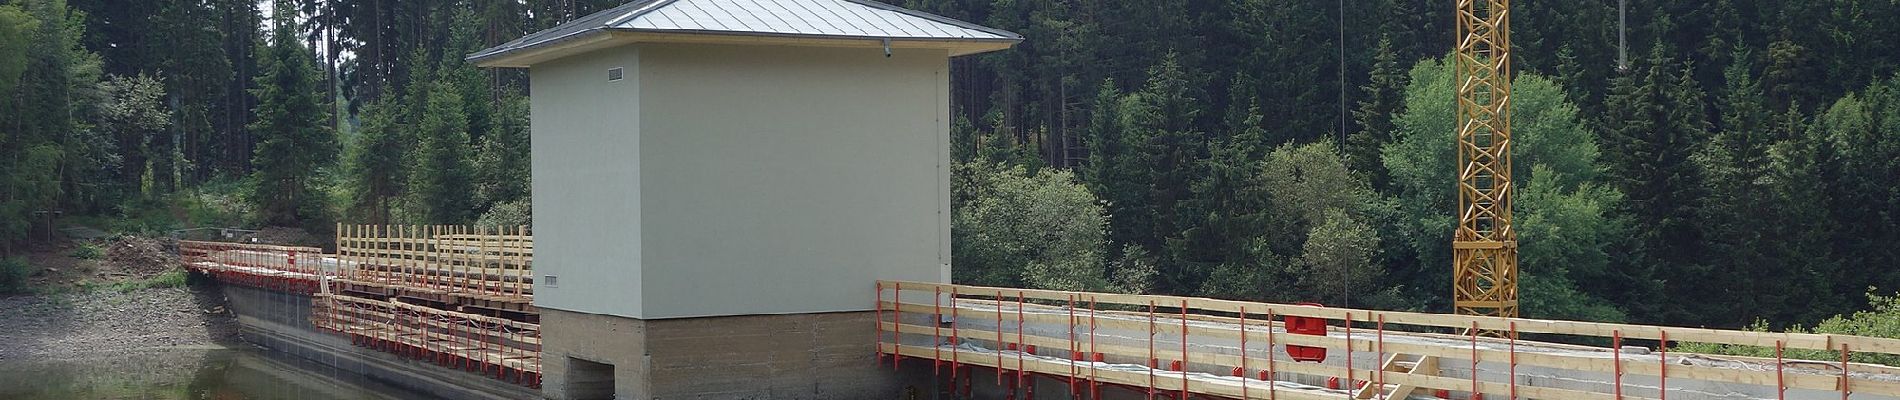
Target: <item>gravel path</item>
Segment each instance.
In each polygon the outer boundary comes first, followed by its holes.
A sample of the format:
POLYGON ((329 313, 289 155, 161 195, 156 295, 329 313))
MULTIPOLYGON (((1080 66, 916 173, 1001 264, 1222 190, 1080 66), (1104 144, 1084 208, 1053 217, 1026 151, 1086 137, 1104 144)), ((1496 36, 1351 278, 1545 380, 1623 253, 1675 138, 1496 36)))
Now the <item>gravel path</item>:
POLYGON ((108 289, 81 293, 0 297, 0 344, 0 361, 55 359, 154 348, 189 346, 211 346, 234 343, 238 337, 236 323, 222 305, 224 299, 213 291, 188 288, 154 288, 120 293, 108 289))

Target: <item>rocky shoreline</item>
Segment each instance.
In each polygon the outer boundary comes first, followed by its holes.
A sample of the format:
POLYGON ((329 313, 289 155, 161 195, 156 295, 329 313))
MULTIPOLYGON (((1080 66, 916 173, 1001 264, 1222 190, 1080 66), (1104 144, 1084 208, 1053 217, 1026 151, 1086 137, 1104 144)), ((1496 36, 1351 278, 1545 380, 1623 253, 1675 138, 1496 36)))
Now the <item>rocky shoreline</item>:
POLYGON ((158 348, 223 346, 238 344, 238 326, 217 290, 188 286, 124 291, 109 290, 0 297, 0 344, 0 362, 58 359, 158 348))

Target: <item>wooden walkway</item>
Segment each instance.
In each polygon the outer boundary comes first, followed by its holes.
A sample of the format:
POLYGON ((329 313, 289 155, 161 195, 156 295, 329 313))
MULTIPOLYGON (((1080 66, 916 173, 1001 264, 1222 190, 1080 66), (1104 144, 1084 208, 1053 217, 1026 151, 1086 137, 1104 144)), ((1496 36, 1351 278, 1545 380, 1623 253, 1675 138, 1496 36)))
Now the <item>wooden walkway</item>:
POLYGON ((1854 353, 1900 354, 1900 340, 1841 335, 1795 334, 1363 310, 1180 297, 1070 292, 885 281, 878 283, 878 352, 882 360, 924 359, 931 362, 934 373, 949 379, 950 392, 968 394, 977 368, 993 369, 995 382, 1012 395, 1032 396, 1033 380, 1068 383, 1068 398, 1100 398, 1105 389, 1163 398, 1305 399, 1500 398, 1567 399, 1900 399, 1900 369, 1847 361, 1854 353), (1823 362, 1683 353, 1667 347, 1685 342, 1759 346, 1780 353, 1790 349, 1827 350, 1843 355, 1840 361, 1823 362), (1291 353, 1324 351, 1323 362, 1299 362, 1291 353), (1557 339, 1579 343, 1603 343, 1601 347, 1553 343, 1557 339), (1496 338, 1471 332, 1498 333, 1496 338))

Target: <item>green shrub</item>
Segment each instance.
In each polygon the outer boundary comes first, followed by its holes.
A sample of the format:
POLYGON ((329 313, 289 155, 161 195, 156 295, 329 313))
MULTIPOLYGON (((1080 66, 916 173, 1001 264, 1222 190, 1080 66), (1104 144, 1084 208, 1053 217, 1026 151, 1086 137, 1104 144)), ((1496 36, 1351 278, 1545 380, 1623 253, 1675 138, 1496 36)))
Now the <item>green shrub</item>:
POLYGON ((30 273, 30 265, 22 258, 8 258, 4 259, 0 259, 0 293, 17 293, 23 291, 26 285, 26 280, 30 273))
POLYGON ((186 286, 187 280, 187 272, 181 269, 174 269, 169 271, 148 279, 149 284, 148 287, 161 288, 173 288, 186 286))
POLYGON ((486 228, 505 227, 511 228, 531 225, 532 219, 530 202, 526 200, 519 200, 494 205, 489 211, 480 216, 475 225, 486 228))
POLYGON ((70 220, 76 224, 97 227, 113 233, 146 236, 162 236, 173 230, 197 227, 246 227, 254 208, 240 196, 239 191, 243 186, 228 179, 221 179, 206 183, 198 187, 154 198, 139 198, 127 200, 115 206, 114 212, 94 217, 77 215, 70 220))
POLYGON ((242 198, 240 192, 243 186, 230 180, 220 180, 207 183, 198 188, 192 193, 182 193, 175 195, 173 201, 184 210, 188 224, 200 227, 239 227, 246 226, 247 219, 254 211, 254 207, 242 198))
MULTIPOLYGON (((1877 295, 1870 287, 1870 309, 1855 312, 1851 314, 1837 315, 1821 322, 1811 329, 1800 326, 1790 327, 1783 332, 1796 333, 1854 335, 1881 338, 1900 338, 1900 295, 1889 296, 1877 295)), ((1774 357, 1774 348, 1770 347, 1684 342, 1674 350, 1695 353, 1760 357, 1774 357)), ((1804 349, 1785 349, 1784 358, 1820 361, 1838 361, 1840 353, 1836 351, 1804 349)), ((1851 352, 1851 359, 1855 362, 1871 363, 1892 366, 1900 366, 1900 356, 1874 352, 1851 352)), ((1771 332, 1767 321, 1759 320, 1743 329, 1758 332, 1771 332)))
POLYGON ((1106 290, 1111 284, 1103 277, 1106 216, 1102 202, 1083 186, 1074 182, 1071 172, 1056 170, 1030 172, 1023 167, 984 162, 956 164, 953 191, 952 235, 957 241, 952 256, 957 269, 953 278, 957 283, 1064 290, 1106 290))
POLYGON ((97 244, 88 242, 82 243, 70 253, 70 257, 86 260, 94 260, 102 258, 105 254, 104 249, 97 244))
POLYGON ((165 232, 182 227, 183 222, 172 212, 168 201, 136 199, 117 205, 117 212, 120 218, 104 221, 108 224, 101 227, 114 233, 148 236, 161 235, 165 232))

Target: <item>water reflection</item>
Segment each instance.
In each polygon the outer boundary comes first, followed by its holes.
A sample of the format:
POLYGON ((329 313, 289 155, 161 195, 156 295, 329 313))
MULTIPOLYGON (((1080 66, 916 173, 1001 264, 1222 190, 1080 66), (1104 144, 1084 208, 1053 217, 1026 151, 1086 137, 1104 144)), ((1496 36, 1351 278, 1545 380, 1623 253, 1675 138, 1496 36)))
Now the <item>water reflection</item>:
POLYGON ((351 399, 374 400, 415 399, 428 400, 441 398, 391 387, 354 372, 335 369, 307 360, 250 349, 201 348, 152 350, 75 359, 25 362, 0 360, 0 399, 45 400, 60 399, 257 400, 351 399))

